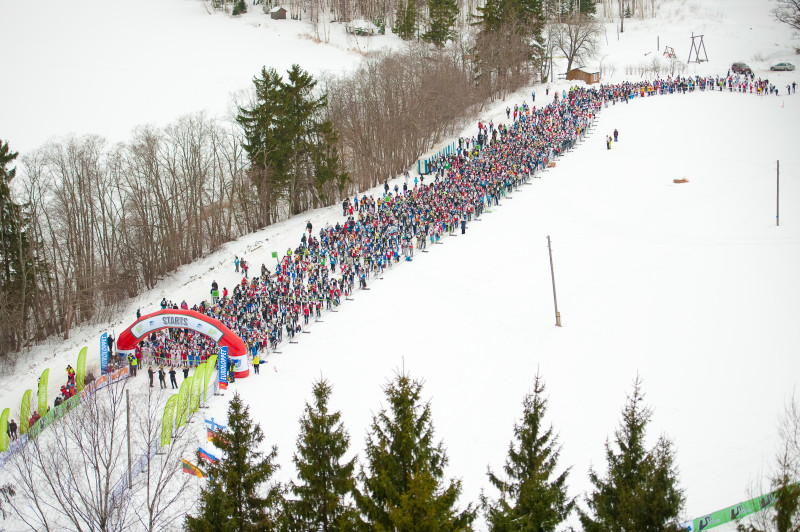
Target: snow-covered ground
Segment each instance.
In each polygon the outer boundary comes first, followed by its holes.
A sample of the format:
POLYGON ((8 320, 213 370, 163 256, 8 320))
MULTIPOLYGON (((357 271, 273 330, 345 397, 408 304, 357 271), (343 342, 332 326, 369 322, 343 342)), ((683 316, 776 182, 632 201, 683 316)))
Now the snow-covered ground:
MULTIPOLYGON (((672 19, 628 23, 619 43, 610 24, 604 63, 617 63, 616 78, 623 79, 626 65, 648 60, 660 34, 660 44, 674 46, 680 58, 688 54, 690 32, 704 33, 710 60, 699 70, 724 74, 731 61, 742 60, 779 85, 781 96, 704 93, 655 97, 603 109, 590 138, 543 175, 458 236, 390 272, 292 344, 270 358, 260 374, 236 383, 271 444, 279 445, 280 478, 290 479, 299 419, 315 378, 326 377, 334 386, 332 406, 342 411, 355 454, 362 452, 366 427, 382 402, 381 386, 401 367, 425 381, 438 433, 448 448, 451 475, 464 479, 462 504, 475 500, 486 483, 486 465, 500 469, 525 395, 538 368, 550 389, 550 419, 561 434, 563 467, 572 466, 570 489, 576 495, 588 490, 588 466, 604 470, 603 444, 618 424, 626 393, 638 371, 655 412, 650 435, 665 433, 674 440, 687 501, 685 517, 692 518, 749 498, 751 483, 770 468, 776 441, 776 423, 784 402, 798 385, 800 333, 800 156, 794 136, 800 113, 800 95, 785 96, 784 86, 800 75, 766 71, 771 62, 793 59, 788 31, 768 19, 769 2, 665 2, 661 7, 672 19), (546 235, 551 235, 562 328, 555 328, 546 235), (775 227, 776 159, 781 161, 781 226, 775 227), (602 138, 617 128, 621 141, 606 151, 602 138), (672 45, 667 30, 684 40, 672 45), (690 183, 677 185, 671 180, 686 177, 690 183)), ((195 0, 171 0, 149 5, 85 0, 72 5, 44 0, 37 2, 0 2, 0 50, 0 68, 19 82, 0 84, 0 135, 21 151, 33 149, 53 134, 96 132, 121 141, 141 121, 168 122, 181 113, 205 108, 222 113, 231 92, 245 88, 266 57, 280 71, 295 61, 315 73, 328 67, 349 68, 359 59, 343 45, 328 47, 297 37, 248 64, 233 51, 250 54, 278 23, 309 33, 301 23, 252 17, 239 21, 205 13, 195 0), (208 35, 228 37, 224 54, 208 35)), ((180 270, 104 324, 75 328, 69 341, 56 340, 30 353, 31 366, 0 382, 0 406, 13 406, 45 367, 52 367, 55 394, 61 368, 75 361, 79 347, 89 344, 89 361, 97 363, 100 332, 129 325, 137 308, 153 311, 161 297, 193 303, 205 297, 212 278, 228 288, 239 280, 232 268, 233 255, 245 256, 253 266, 271 262, 270 254, 297 242, 308 219, 317 227, 338 220, 339 207, 305 214, 224 246, 220 251, 180 270)), ((500 121, 503 109, 531 92, 525 90, 480 116, 500 121)), ((223 418, 225 401, 215 402, 210 415, 223 418)), ((545 93, 537 86, 537 104, 545 93)))
POLYGON ((341 73, 356 67, 365 53, 402 42, 391 35, 370 38, 347 35, 342 25, 333 24, 329 44, 315 42, 313 29, 301 20, 271 20, 259 6, 249 5, 249 12, 235 19, 219 11, 209 15, 202 0, 95 0, 15 2, 3 0, 0 4, 0 65, 6 81, 0 91, 0 138, 11 141, 12 149, 25 153, 43 144, 49 137, 70 134, 101 134, 113 142, 127 140, 135 126, 151 123, 161 127, 182 115, 205 109, 216 116, 228 113, 234 94, 249 87, 263 65, 274 67, 282 75, 296 62, 315 77, 324 72, 341 73))

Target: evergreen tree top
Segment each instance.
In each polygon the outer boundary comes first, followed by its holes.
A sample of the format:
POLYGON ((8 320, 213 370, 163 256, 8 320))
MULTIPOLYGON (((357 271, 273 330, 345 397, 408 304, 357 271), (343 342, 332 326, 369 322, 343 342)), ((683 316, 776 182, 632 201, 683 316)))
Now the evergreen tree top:
POLYGON ((11 181, 16 175, 16 167, 9 169, 6 167, 17 158, 19 152, 11 152, 8 142, 0 141, 0 176, 2 182, 1 184, 7 186, 7 183, 11 181))
POLYGON ((351 530, 355 522, 355 513, 351 505, 351 496, 355 487, 353 475, 355 467, 355 458, 345 462, 343 458, 349 447, 349 436, 341 422, 341 413, 329 411, 328 402, 333 388, 326 380, 320 380, 313 385, 314 403, 306 405, 304 413, 300 421, 301 429, 297 442, 297 451, 294 456, 294 462, 297 468, 299 482, 293 483, 291 489, 296 498, 290 505, 292 529, 330 531, 351 530))
POLYGON ((666 531, 677 530, 675 522, 684 503, 684 491, 678 487, 678 473, 675 464, 675 453, 672 442, 664 436, 659 437, 654 447, 649 450, 645 447, 646 428, 652 417, 652 409, 645 405, 641 379, 637 374, 632 393, 628 394, 626 404, 623 409, 621 425, 615 432, 616 450, 608 440, 605 445, 607 464, 607 474, 602 478, 594 469, 590 469, 590 480, 595 487, 586 501, 594 516, 582 511, 580 518, 586 532, 613 530, 627 530, 666 531))
MULTIPOLYGON (((217 433, 213 444, 222 451, 222 455, 217 462, 208 464, 205 468, 209 483, 201 490, 199 511, 197 517, 187 516, 186 527, 192 531, 227 530, 242 532, 249 531, 272 530, 277 527, 278 518, 283 501, 283 487, 278 483, 270 483, 271 478, 279 466, 273 463, 277 455, 277 448, 273 446, 267 454, 260 449, 264 436, 259 425, 252 422, 249 415, 249 407, 245 406, 237 392, 228 405, 228 428, 217 433)), ((197 461, 202 461, 198 452, 197 461)))
POLYGON ((360 480, 361 488, 357 493, 358 506, 370 530, 468 530, 476 515, 471 506, 461 512, 456 511, 455 505, 461 490, 461 483, 455 480, 445 483, 443 477, 447 459, 443 443, 435 443, 430 403, 421 403, 422 381, 411 379, 407 373, 398 373, 393 381, 383 389, 389 404, 375 415, 366 442, 367 465, 361 469, 360 480))
POLYGON ((508 456, 504 466, 505 478, 501 478, 489 470, 488 474, 490 482, 500 493, 498 501, 492 501, 483 494, 481 498, 483 507, 492 530, 522 530, 540 532, 554 531, 574 510, 575 500, 567 495, 566 481, 570 468, 557 475, 556 468, 561 449, 553 427, 544 425, 544 418, 547 408, 544 380, 537 374, 534 380, 533 391, 524 397, 522 420, 514 425, 514 440, 509 445, 508 456))

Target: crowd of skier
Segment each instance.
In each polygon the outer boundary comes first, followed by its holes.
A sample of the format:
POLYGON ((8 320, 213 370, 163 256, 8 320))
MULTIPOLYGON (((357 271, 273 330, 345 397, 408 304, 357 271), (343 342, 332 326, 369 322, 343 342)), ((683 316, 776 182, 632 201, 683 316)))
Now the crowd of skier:
MULTIPOLYGON (((291 341, 326 311, 335 311, 356 289, 367 289, 371 281, 402 261, 412 261, 416 251, 428 252, 427 248, 439 243, 444 235, 465 234, 467 224, 499 204, 502 199, 534 177, 579 140, 591 126, 599 109, 638 98, 698 91, 736 92, 763 95, 779 95, 780 88, 753 75, 728 72, 727 76, 681 77, 606 85, 597 88, 575 87, 555 94, 550 104, 539 107, 522 103, 506 109, 507 124, 479 123, 475 136, 459 138, 458 147, 451 156, 439 156, 428 176, 419 176, 392 190, 386 182, 382 194, 358 194, 342 202, 342 220, 314 231, 309 221, 296 248, 288 249, 271 272, 263 263, 257 276, 249 277, 249 263, 238 255, 233 261, 235 270, 244 276, 231 292, 212 282, 210 298, 190 308, 221 321, 245 341, 255 369, 270 350, 275 351, 282 342, 291 341)), ((212 339, 191 330, 167 329, 150 334, 127 359, 134 375, 143 362, 150 364, 148 371, 151 387, 157 373, 160 387, 165 388, 168 373, 171 387, 178 388, 176 375, 180 370, 186 379, 190 369, 218 351, 212 339)), ((69 365, 67 379, 54 406, 75 394, 75 372, 69 365)), ((160 308, 189 309, 187 302, 176 304, 163 299, 160 308)), ((10 439, 17 438, 17 424, 11 419, 7 429, 10 439)), ((796 93, 796 82, 786 85, 786 94, 796 93)), ((28 423, 32 426, 41 416, 35 410, 28 423)), ((604 140, 610 150, 612 138, 609 134, 604 140)), ((613 141, 617 142, 618 132, 613 131, 613 141)))
MULTIPOLYGON (((271 272, 263 263, 257 275, 249 276, 245 258, 234 258, 234 268, 244 276, 230 292, 212 282, 211 297, 191 308, 221 321, 244 340, 252 357, 262 360, 283 342, 291 342, 325 311, 335 311, 356 289, 367 289, 370 282, 402 261, 412 261, 415 253, 441 242, 442 236, 465 232, 467 224, 495 206, 518 187, 528 182, 580 139, 602 107, 641 97, 727 88, 731 91, 765 93, 773 87, 767 82, 738 74, 721 77, 681 77, 612 85, 601 85, 597 88, 577 87, 555 93, 552 102, 542 107, 520 104, 506 110, 509 124, 479 123, 475 136, 460 138, 455 152, 434 162, 431 175, 419 176, 392 190, 386 182, 382 193, 357 195, 342 202, 342 220, 315 230, 309 221, 295 249, 288 249, 271 272)), ((161 367, 166 366, 195 366, 217 351, 214 341, 191 330, 169 329, 154 333, 141 345, 136 357, 161 367)), ((164 299, 161 308, 179 308, 164 299)), ((189 308, 184 300, 180 308, 189 308)))

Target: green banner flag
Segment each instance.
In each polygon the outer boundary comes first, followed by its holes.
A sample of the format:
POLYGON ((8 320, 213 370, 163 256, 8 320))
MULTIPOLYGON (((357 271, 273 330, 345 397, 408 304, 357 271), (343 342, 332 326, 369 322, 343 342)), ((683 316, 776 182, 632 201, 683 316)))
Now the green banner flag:
POLYGON ((20 413, 20 434, 27 434, 29 427, 30 411, 31 393, 30 389, 24 392, 21 404, 20 413))
POLYGON ((39 381, 38 388, 38 412, 40 416, 44 416, 47 411, 47 388, 48 384, 49 368, 43 371, 39 381))
POLYGON ((192 382, 190 406, 189 410, 190 414, 198 411, 200 399, 205 372, 204 362, 196 368, 192 378, 192 382))
POLYGON ((210 381, 214 370, 216 366, 217 359, 217 355, 211 355, 208 359, 205 364, 205 374, 204 378, 203 399, 204 403, 208 401, 208 397, 207 392, 210 381))
POLYGON ((8 421, 10 413, 10 408, 5 408, 0 416, 0 452, 4 452, 8 450, 9 441, 8 434, 8 421))
POLYGON ((178 399, 178 394, 173 394, 168 400, 165 406, 162 422, 161 437, 161 446, 169 445, 171 441, 175 407, 178 399))
POLYGON ((275 251, 273 251, 272 254, 272 258, 273 258, 277 259, 278 257, 278 253, 275 251))
POLYGON ((732 522, 752 514, 766 509, 772 506, 775 502, 777 498, 774 491, 751 499, 693 520, 691 530, 695 532, 704 531, 728 523, 732 522))
POLYGON ((187 378, 183 380, 178 395, 176 417, 177 415, 176 424, 177 428, 184 426, 186 424, 188 417, 189 398, 191 386, 191 380, 187 378))
POLYGON ((78 393, 82 392, 84 388, 85 376, 85 367, 86 361, 87 347, 83 347, 80 351, 78 357, 76 365, 76 390, 78 393))

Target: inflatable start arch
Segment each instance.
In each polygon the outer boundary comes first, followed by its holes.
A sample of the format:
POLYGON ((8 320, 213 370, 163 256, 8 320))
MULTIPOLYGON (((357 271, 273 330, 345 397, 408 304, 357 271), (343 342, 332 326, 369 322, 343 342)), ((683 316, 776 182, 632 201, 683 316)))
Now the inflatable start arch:
POLYGON ((249 376, 249 365, 247 357, 247 351, 244 341, 237 335, 218 320, 195 311, 164 309, 141 317, 129 327, 120 333, 117 340, 117 350, 122 352, 133 351, 137 345, 151 333, 166 328, 173 328, 190 329, 209 337, 221 347, 228 347, 228 356, 235 365, 235 370, 234 374, 236 378, 243 378, 249 376))

